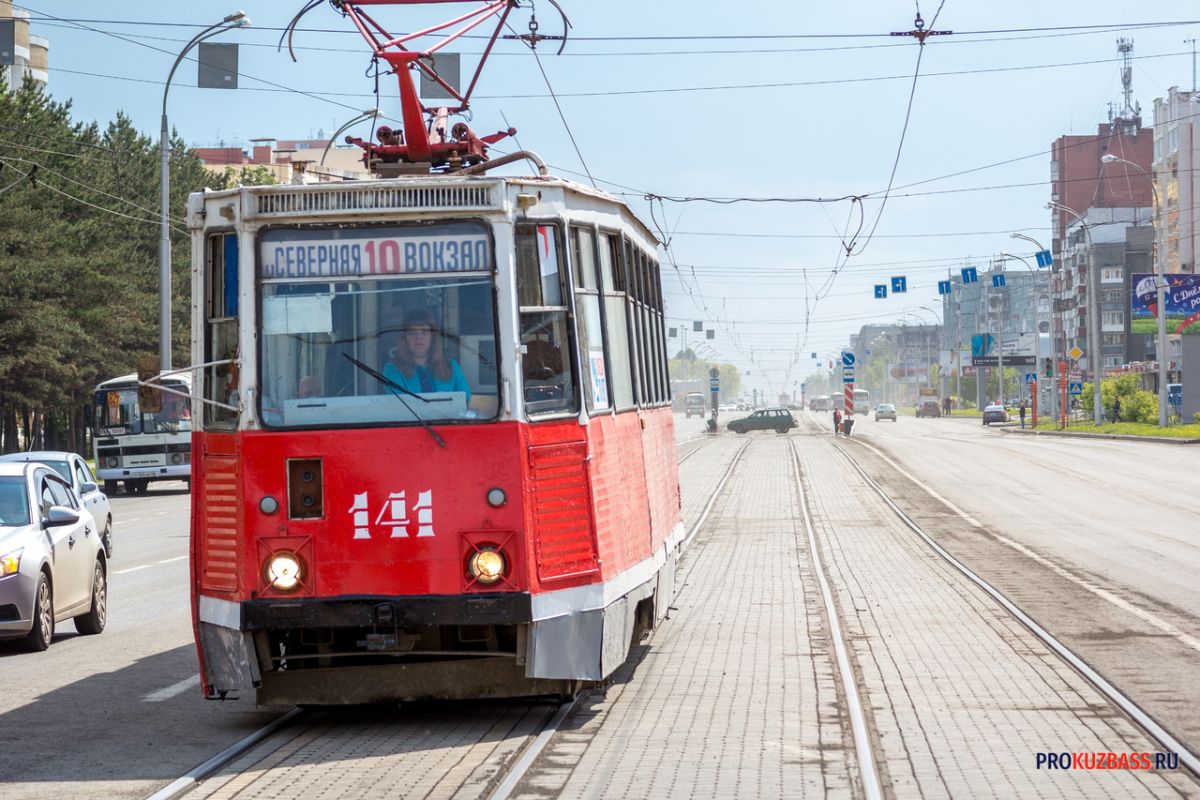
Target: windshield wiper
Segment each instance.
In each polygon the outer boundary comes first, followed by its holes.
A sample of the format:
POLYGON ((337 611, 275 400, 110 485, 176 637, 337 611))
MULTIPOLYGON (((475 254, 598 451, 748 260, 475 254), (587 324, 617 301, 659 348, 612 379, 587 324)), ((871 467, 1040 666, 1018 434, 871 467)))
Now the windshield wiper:
POLYGON ((446 443, 427 421, 422 418, 404 399, 397 391, 412 396, 426 403, 432 402, 428 399, 400 385, 376 370, 346 353, 342 353, 351 363, 387 387, 394 390, 392 394, 396 397, 430 435, 440 447, 447 448, 446 443))

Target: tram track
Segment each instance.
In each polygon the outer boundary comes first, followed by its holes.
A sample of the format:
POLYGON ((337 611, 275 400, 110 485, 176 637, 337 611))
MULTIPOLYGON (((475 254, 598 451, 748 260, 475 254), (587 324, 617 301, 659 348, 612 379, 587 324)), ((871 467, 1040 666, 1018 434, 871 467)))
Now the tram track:
MULTIPOLYGON (((1006 594, 949 552, 919 523, 871 476, 850 451, 847 443, 836 442, 832 445, 859 477, 881 500, 886 508, 942 560, 982 591, 1089 684, 1154 742, 1166 751, 1178 754, 1180 763, 1196 777, 1200 777, 1200 755, 1187 747, 1183 741, 1108 678, 1031 616, 1006 594)), ((979 526, 968 514, 939 496, 927 487, 923 487, 953 514, 974 525, 979 526)), ((807 429, 814 433, 824 433, 825 429, 806 416, 807 429)), ((886 459, 877 448, 862 442, 855 442, 853 446, 863 447, 886 459)), ((792 449, 798 475, 797 480, 801 482, 799 457, 793 441, 792 449)), ((811 536, 811 521, 805 508, 805 525, 811 536)), ((916 478, 901 470, 909 479, 923 486, 916 478)), ((803 496, 802 481, 799 487, 803 496)))
MULTIPOLYGON (((148 800, 172 800, 179 798, 279 796, 271 790, 252 782, 245 786, 247 774, 283 769, 290 759, 306 760, 298 754, 306 747, 340 736, 360 725, 359 710, 300 708, 290 709, 150 796, 148 800)), ((521 746, 475 765, 464 783, 478 790, 476 796, 495 800, 507 800, 555 734, 591 689, 577 694, 571 701, 554 706, 539 700, 509 702, 509 715, 536 716, 536 728, 519 732, 526 739, 521 746)), ((742 441, 729 459, 696 520, 687 526, 679 551, 685 553, 695 536, 699 533, 750 442, 742 441)), ((430 757, 420 735, 399 742, 388 771, 404 774, 420 771, 420 762, 430 757)), ((469 752, 488 745, 487 738, 496 738, 500 732, 490 725, 474 740, 464 739, 452 745, 469 752)), ((695 445, 676 460, 681 465, 719 438, 704 434, 679 445, 695 445)), ((401 705, 423 711, 435 710, 434 715, 463 713, 466 703, 432 704, 401 705)), ((466 756, 454 762, 443 777, 432 779, 439 791, 468 765, 466 756)), ((445 747, 445 731, 424 730, 424 735, 432 747, 445 747)), ((676 583, 676 594, 686 581, 687 575, 682 573, 676 583)), ((460 725, 469 727, 469 720, 460 720, 460 725)))

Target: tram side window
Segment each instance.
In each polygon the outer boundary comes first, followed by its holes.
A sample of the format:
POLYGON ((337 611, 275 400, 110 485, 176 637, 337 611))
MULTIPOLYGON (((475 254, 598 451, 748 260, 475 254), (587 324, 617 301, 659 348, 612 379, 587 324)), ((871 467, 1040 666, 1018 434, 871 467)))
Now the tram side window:
POLYGON ((521 341, 524 351, 521 359, 523 393, 526 411, 531 416, 578 411, 578 401, 574 376, 568 307, 565 302, 560 228, 552 225, 519 224, 515 231, 515 242, 521 341))
MULTIPOLYGON (((204 361, 235 361, 238 357, 238 239, 235 233, 221 233, 208 236, 206 251, 205 274, 205 344, 204 361)), ((206 399, 233 406, 239 406, 239 381, 236 363, 224 363, 205 368, 203 394, 206 399)), ((204 403, 204 425, 213 428, 230 428, 236 425, 238 415, 236 411, 204 403)))
POLYGON ((618 410, 634 407, 634 400, 625 294, 621 265, 622 248, 619 236, 609 233, 601 233, 599 246, 601 282, 604 298, 605 322, 611 368, 611 379, 614 401, 618 410))
POLYGON ((570 230, 570 234, 575 280, 575 297, 576 315, 587 406, 589 411, 605 410, 610 408, 607 363, 604 344, 604 334, 596 272, 595 237, 592 230, 573 226, 570 230))

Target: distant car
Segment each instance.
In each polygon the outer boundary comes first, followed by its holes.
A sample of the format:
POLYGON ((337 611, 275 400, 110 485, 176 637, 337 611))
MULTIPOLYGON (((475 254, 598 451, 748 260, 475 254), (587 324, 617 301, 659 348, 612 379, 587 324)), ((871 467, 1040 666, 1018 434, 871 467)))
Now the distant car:
POLYGON ((993 423, 1007 423, 1009 420, 1008 412, 1004 406, 997 404, 992 404, 985 407, 982 417, 982 424, 988 426, 993 423))
POLYGON ((882 403, 875 407, 874 416, 874 420, 878 421, 882 419, 889 419, 895 423, 897 420, 897 412, 894 405, 889 403, 882 403))
POLYGON ((787 409, 779 408, 770 408, 757 411, 747 417, 732 421, 727 426, 730 431, 740 434, 744 434, 752 430, 774 430, 778 433, 785 434, 791 429, 798 426, 795 420, 787 409))
POLYGON ((35 451, 31 452, 14 453, 0 456, 0 462, 39 462, 50 467, 71 485, 76 494, 83 502, 84 507, 91 515, 95 524, 95 529, 100 531, 107 559, 113 558, 112 523, 111 506, 107 495, 101 491, 94 476, 84 459, 77 454, 61 451, 35 451))
POLYGON ((52 468, 36 462, 20 463, 0 462, 0 639, 21 639, 27 649, 40 652, 49 648, 57 622, 72 618, 80 634, 99 634, 105 628, 107 608, 107 559, 93 520, 71 488, 52 468))
POLYGON ((916 408, 916 417, 929 417, 940 418, 942 411, 939 403, 935 400, 925 400, 916 408))

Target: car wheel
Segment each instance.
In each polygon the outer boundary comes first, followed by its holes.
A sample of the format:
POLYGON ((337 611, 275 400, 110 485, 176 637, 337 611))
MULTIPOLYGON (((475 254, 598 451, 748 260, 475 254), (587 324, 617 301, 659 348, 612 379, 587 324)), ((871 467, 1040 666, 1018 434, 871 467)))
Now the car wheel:
POLYGON ((45 651, 49 646, 53 637, 54 625, 53 594, 50 585, 45 573, 40 573, 35 592, 33 612, 33 625, 24 642, 26 649, 36 652, 45 651))
POLYGON ((101 539, 104 548, 106 559, 112 560, 113 550, 111 526, 111 516, 106 519, 105 527, 101 539))
POLYGON ((789 429, 785 426, 780 426, 775 429, 778 434, 786 434, 789 429))
POLYGON ((74 618, 75 627, 80 634, 87 635, 93 635, 101 633, 105 628, 107 609, 107 586, 105 572, 102 564, 98 559, 94 567, 90 610, 86 613, 74 618))

